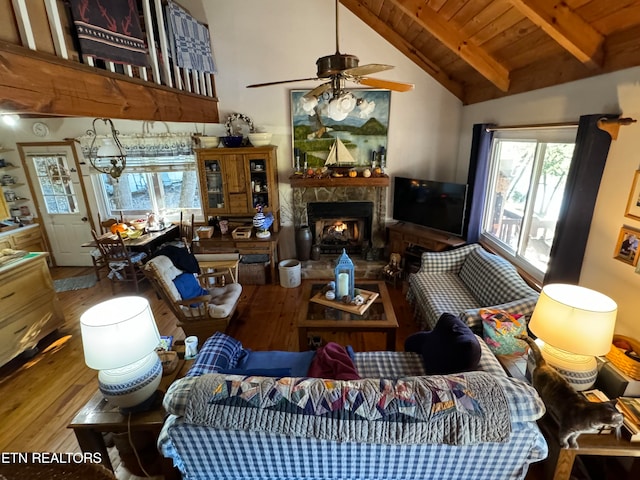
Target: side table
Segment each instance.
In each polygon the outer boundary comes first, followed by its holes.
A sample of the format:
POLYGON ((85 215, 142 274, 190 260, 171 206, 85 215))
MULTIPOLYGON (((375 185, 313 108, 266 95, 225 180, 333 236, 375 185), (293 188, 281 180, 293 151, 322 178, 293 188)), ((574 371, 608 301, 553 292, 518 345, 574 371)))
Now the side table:
MULTIPOLYGON (((549 456, 543 463, 545 478, 551 478, 555 480, 569 480, 577 456, 609 456, 636 457, 627 478, 634 479, 640 478, 640 463, 637 459, 640 455, 640 442, 633 443, 623 437, 616 439, 615 434, 582 434, 577 438, 578 448, 559 448, 557 424, 548 414, 538 421, 539 427, 546 439, 549 447, 549 456)), ((526 365, 526 360, 509 355, 497 356, 499 361, 509 376, 530 383, 524 372, 522 362, 526 365)))
MULTIPOLYGON (((84 452, 100 453, 102 465, 114 471, 102 433, 136 432, 149 432, 157 439, 164 422, 166 413, 162 405, 161 399, 171 383, 185 375, 193 362, 180 359, 176 368, 171 374, 164 375, 158 388, 161 394, 155 405, 148 411, 127 415, 120 412, 119 408, 109 404, 104 398, 100 391, 96 392, 75 416, 67 427, 73 429, 80 448, 84 452)), ((163 458, 161 468, 166 480, 179 478, 178 472, 174 469, 170 460, 163 458)))

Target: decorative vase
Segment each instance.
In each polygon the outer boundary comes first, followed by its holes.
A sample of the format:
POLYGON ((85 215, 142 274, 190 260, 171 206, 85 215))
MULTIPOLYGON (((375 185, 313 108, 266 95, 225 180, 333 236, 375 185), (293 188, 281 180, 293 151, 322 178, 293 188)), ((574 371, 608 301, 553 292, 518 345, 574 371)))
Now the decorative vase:
POLYGON ((297 229, 295 237, 296 249, 299 261, 306 261, 310 259, 310 254, 312 243, 312 236, 311 231, 308 225, 303 225, 297 229))
POLYGON ((319 260, 320 258, 321 253, 321 249, 320 245, 316 244, 314 244, 311 248, 311 259, 314 260, 319 260))

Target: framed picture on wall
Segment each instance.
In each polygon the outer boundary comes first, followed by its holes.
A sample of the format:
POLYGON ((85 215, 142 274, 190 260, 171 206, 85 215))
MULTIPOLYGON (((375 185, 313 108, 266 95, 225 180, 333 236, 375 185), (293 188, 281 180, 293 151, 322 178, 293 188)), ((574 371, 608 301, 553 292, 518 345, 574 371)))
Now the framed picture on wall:
POLYGON ((640 241, 640 230, 635 229, 627 226, 623 226, 620 231, 614 254, 614 258, 633 266, 636 266, 638 262, 638 245, 640 241))
POLYGON ((370 166, 374 152, 386 151, 387 147, 391 92, 387 90, 373 89, 348 89, 350 97, 354 103, 353 109, 340 120, 329 118, 328 101, 332 98, 325 92, 318 102, 309 103, 302 98, 309 90, 291 90, 291 113, 293 148, 293 167, 297 169, 296 160, 296 151, 300 156, 300 168, 304 167, 303 163, 306 157, 307 167, 315 169, 327 166, 370 166), (330 153, 338 149, 337 160, 330 153))
POLYGON ((629 195, 625 216, 631 218, 635 220, 640 220, 640 170, 636 170, 633 181, 629 195))

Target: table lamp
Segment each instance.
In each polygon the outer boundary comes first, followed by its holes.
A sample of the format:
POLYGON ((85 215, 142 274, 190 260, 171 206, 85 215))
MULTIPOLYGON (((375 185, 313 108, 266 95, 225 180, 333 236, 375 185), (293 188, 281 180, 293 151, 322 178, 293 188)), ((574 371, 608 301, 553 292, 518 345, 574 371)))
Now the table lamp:
POLYGON ((155 349, 160 344, 160 336, 148 301, 144 297, 126 296, 112 299, 93 306, 81 315, 80 322, 85 361, 88 367, 99 371, 98 377, 99 387, 106 400, 127 412, 142 411, 151 405, 162 376, 162 366, 155 349))
POLYGON ((592 388, 597 376, 597 365, 595 357, 606 354, 611 348, 618 305, 610 298, 599 292, 575 285, 563 284, 549 284, 543 288, 529 323, 529 329, 544 343, 541 348, 543 357, 547 363, 558 370, 576 390, 580 391, 592 388))

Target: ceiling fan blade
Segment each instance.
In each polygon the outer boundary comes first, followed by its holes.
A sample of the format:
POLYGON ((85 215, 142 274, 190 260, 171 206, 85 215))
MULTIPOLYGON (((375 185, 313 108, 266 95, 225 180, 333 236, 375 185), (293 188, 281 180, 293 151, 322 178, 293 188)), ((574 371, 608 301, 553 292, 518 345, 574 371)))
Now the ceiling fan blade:
POLYGON ((391 81, 372 78, 366 77, 357 77, 352 79, 354 82, 376 88, 386 89, 401 92, 406 92, 414 89, 415 85, 413 84, 391 81))
POLYGON ((254 84, 249 85, 245 88, 254 88, 282 84, 287 83, 291 83, 305 81, 319 80, 319 78, 317 77, 311 77, 313 78, 308 78, 291 80, 277 81, 264 83, 254 84))
POLYGON ((316 87, 312 90, 304 95, 305 98, 318 97, 324 93, 332 88, 332 86, 331 82, 327 82, 325 83, 320 85, 316 87))
POLYGON ((358 76, 369 75, 373 73, 377 73, 382 71, 389 70, 394 68, 394 66, 381 64, 367 64, 343 70, 341 73, 345 75, 352 76, 358 76))

